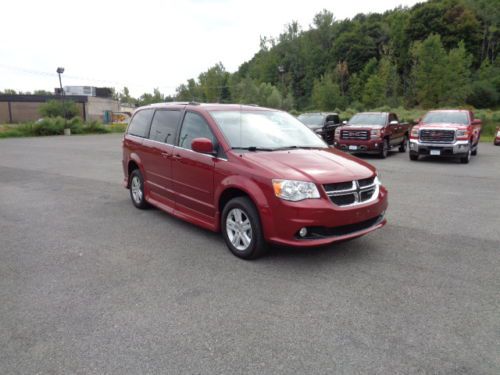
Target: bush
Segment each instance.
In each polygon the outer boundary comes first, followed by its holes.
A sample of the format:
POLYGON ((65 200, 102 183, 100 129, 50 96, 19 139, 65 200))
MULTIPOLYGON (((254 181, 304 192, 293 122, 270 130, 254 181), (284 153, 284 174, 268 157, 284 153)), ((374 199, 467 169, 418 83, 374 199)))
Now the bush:
POLYGON ((495 107, 499 101, 499 95, 494 85, 487 81, 479 81, 473 83, 471 92, 468 96, 466 102, 477 108, 488 108, 495 107))
POLYGON ((77 116, 79 112, 77 105, 72 101, 54 100, 50 100, 40 106, 39 111, 40 115, 44 117, 50 117, 48 118, 57 117, 63 117, 65 116, 68 120, 73 118, 77 116))

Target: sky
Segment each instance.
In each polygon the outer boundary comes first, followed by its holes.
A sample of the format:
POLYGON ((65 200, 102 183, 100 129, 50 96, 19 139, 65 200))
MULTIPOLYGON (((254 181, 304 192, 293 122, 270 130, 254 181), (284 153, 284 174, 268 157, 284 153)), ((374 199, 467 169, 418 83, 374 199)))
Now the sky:
POLYGON ((359 13, 381 12, 400 6, 411 6, 418 2, 413 0, 310 0, 306 1, 236 0, 145 0, 139 1, 88 0, 81 2, 62 0, 15 0, 2 3, 2 20, 0 24, 0 90, 11 89, 26 91, 41 89, 52 91, 58 86, 57 67, 64 66, 63 85, 113 86, 119 91, 126 85, 134 97, 158 87, 163 94, 175 94, 175 88, 219 62, 230 72, 235 72, 242 63, 250 59, 259 50, 260 36, 277 37, 291 21, 298 21, 303 30, 307 30, 315 15, 323 9, 331 11, 338 20, 352 17, 359 13))

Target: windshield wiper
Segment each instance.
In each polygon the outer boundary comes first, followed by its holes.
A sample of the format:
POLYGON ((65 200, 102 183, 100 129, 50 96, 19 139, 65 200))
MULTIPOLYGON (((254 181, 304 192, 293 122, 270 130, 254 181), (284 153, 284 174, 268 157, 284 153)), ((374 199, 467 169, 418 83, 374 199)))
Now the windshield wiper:
POLYGON ((275 149, 270 148, 266 148, 254 146, 251 146, 247 147, 231 147, 231 149, 243 150, 247 150, 252 152, 259 151, 274 151, 275 149))
POLYGON ((285 146, 272 149, 275 151, 293 149, 314 149, 323 148, 325 147, 315 146, 302 146, 293 145, 289 146, 285 146))

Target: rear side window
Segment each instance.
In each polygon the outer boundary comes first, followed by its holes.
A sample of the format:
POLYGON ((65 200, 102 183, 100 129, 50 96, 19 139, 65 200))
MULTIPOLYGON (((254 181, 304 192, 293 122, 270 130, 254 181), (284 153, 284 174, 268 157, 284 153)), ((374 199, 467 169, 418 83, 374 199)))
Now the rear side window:
POLYGON ((180 117, 180 111, 176 110, 157 110, 154 115, 150 130, 149 137, 152 140, 169 144, 173 144, 177 127, 180 117))
POLYGON ((152 116, 153 116, 153 109, 148 109, 146 110, 142 110, 136 113, 132 119, 128 129, 128 134, 140 137, 147 137, 152 116))
POLYGON ((340 123, 340 120, 338 115, 329 115, 328 117, 327 115, 326 122, 334 122, 332 123, 336 124, 340 123))
POLYGON ((191 149, 191 143, 193 139, 198 138, 209 138, 215 145, 215 138, 208 125, 206 121, 199 115, 191 112, 187 112, 184 119, 179 138, 179 147, 191 149))

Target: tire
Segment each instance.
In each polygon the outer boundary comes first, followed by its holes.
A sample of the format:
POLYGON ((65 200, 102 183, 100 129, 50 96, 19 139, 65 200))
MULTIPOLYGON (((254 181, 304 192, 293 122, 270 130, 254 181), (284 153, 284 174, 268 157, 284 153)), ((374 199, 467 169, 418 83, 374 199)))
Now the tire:
POLYGON ((252 201, 246 197, 237 197, 229 201, 224 208, 221 217, 221 227, 223 237, 230 251, 237 257, 248 260, 255 259, 263 255, 267 249, 267 245, 264 238, 262 228, 258 211, 252 201))
POLYGON ((132 202, 136 208, 141 209, 145 209, 149 207, 149 205, 145 199, 144 188, 144 182, 143 177, 139 169, 134 169, 130 175, 130 195, 132 202))
POLYGON ((409 159, 412 161, 418 161, 419 157, 419 155, 411 152, 409 154, 409 159))
POLYGON ((479 142, 478 142, 475 148, 471 153, 472 156, 477 156, 478 152, 479 144, 479 142))
POLYGON ((379 157, 382 159, 383 159, 387 158, 389 150, 389 142, 386 138, 383 140, 383 144, 381 149, 379 153, 379 157))
POLYGON ((473 145, 469 144, 469 150, 466 156, 460 158, 460 162, 463 164, 468 164, 470 161, 472 153, 472 146, 473 145))
POLYGON ((405 135, 403 141, 400 146, 399 148, 399 152, 404 153, 406 152, 408 143, 408 137, 409 136, 405 135))

